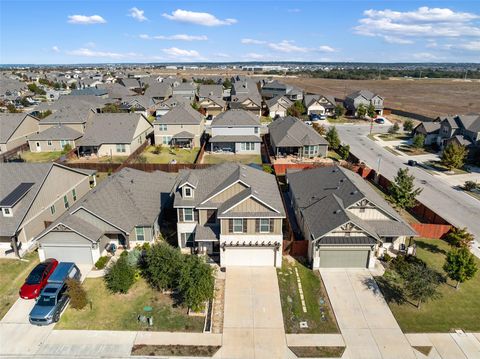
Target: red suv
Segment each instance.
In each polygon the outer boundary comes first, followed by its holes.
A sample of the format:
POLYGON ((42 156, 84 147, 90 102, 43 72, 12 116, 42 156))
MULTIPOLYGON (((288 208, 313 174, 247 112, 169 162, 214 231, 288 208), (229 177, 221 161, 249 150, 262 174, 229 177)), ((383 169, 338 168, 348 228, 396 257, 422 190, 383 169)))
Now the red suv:
POLYGON ((40 293, 47 283, 48 279, 58 265, 58 261, 54 259, 50 258, 44 261, 36 266, 29 274, 19 292, 20 297, 24 299, 33 299, 39 296, 40 293))

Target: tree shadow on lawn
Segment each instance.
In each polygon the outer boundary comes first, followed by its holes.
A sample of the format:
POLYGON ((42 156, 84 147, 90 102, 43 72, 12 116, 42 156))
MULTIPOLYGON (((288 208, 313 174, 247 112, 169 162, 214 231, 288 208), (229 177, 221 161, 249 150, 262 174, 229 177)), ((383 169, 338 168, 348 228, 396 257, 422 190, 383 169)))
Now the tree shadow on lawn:
POLYGON ((415 243, 417 247, 423 249, 432 253, 440 253, 445 255, 446 253, 446 251, 438 247, 438 245, 433 244, 424 242, 422 241, 416 241, 415 243))
POLYGON ((383 295, 388 304, 391 302, 400 305, 406 302, 412 303, 408 301, 400 285, 396 284, 389 280, 383 277, 376 277, 376 279, 370 278, 365 279, 363 284, 369 289, 373 291, 375 295, 383 295))

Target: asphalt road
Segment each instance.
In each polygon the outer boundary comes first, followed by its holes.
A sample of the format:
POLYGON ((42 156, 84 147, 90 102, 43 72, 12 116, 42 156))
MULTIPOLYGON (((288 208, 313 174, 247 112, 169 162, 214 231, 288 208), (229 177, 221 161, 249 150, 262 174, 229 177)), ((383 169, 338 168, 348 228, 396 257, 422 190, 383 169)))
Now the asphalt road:
MULTIPOLYGON (((370 130, 370 125, 336 125, 342 142, 349 144, 351 152, 370 167, 376 170, 379 168, 379 172, 388 179, 393 180, 399 168, 403 168, 408 167, 410 171, 416 178, 415 183, 417 187, 423 188, 422 192, 419 196, 419 200, 454 225, 458 227, 467 227, 470 232, 475 235, 476 241, 473 250, 476 255, 480 258, 480 201, 475 199, 461 191, 455 189, 445 181, 419 168, 406 166, 405 158, 399 157, 393 154, 379 146, 376 141, 371 140, 367 136, 370 130)), ((374 132, 386 132, 389 126, 375 125, 374 132)))

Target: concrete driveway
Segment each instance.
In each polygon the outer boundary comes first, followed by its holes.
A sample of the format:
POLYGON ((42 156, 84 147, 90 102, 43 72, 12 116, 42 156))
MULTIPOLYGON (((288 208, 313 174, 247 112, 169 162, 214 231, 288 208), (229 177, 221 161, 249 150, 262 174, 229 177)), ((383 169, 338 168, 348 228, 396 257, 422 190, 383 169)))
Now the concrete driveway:
POLYGON ((226 272, 225 302, 224 315, 223 344, 221 351, 215 357, 232 359, 237 358, 247 359, 252 358, 286 358, 288 354, 286 343, 277 277, 275 267, 229 267, 226 272))
POLYGON ((377 286, 373 278, 368 270, 337 270, 329 269, 320 271, 347 348, 343 358, 370 359, 415 359, 416 357, 410 345, 395 319, 377 286))

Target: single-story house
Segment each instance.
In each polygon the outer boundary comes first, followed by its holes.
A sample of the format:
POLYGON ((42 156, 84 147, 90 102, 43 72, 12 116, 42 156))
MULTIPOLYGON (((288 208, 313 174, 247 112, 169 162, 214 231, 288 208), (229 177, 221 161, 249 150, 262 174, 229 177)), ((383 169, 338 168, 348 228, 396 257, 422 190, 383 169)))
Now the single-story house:
POLYGON ((28 141, 29 147, 31 152, 45 152, 62 151, 66 145, 70 145, 71 149, 76 148, 76 142, 84 135, 68 126, 60 125, 58 126, 51 127, 41 132, 29 136, 28 141))

